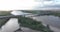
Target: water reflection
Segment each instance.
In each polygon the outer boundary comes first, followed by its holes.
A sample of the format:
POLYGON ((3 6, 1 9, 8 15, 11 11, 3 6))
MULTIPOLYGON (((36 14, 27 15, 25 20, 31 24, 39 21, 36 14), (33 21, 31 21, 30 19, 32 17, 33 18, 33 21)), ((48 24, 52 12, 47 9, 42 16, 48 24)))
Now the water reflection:
POLYGON ((52 26, 60 28, 60 17, 56 16, 52 16, 52 15, 49 16, 45 15, 45 16, 33 17, 34 18, 38 20, 42 21, 42 23, 48 24, 52 26))
POLYGON ((16 18, 11 18, 2 28, 2 30, 0 32, 13 32, 18 29, 19 29, 18 19, 16 18))
MULTIPOLYGON (((44 16, 32 17, 40 21, 42 21, 42 23, 48 24, 52 26, 60 28, 60 17, 49 15, 51 16, 45 16, 47 15, 44 16)), ((2 30, 0 32, 13 32, 19 28, 18 19, 16 18, 11 18, 2 28, 2 30)))

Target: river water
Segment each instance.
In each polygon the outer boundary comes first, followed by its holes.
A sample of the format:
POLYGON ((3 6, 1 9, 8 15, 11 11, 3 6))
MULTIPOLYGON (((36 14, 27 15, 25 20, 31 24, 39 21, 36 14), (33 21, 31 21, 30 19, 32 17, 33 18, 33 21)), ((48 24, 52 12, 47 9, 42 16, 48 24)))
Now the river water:
POLYGON ((2 27, 2 28, 0 32, 13 32, 18 29, 19 29, 18 19, 16 18, 12 18, 3 26, 2 27))
POLYGON ((49 15, 49 16, 46 15, 44 16, 33 17, 33 18, 38 20, 39 21, 40 21, 45 24, 48 24, 54 27, 60 28, 60 17, 56 16, 49 15))
MULTIPOLYGON (((45 24, 48 24, 55 27, 60 28, 60 17, 49 15, 51 16, 44 15, 46 16, 44 16, 32 17, 40 21, 45 24)), ((2 28, 2 30, 0 32, 13 32, 19 28, 18 19, 16 18, 11 18, 2 28)))

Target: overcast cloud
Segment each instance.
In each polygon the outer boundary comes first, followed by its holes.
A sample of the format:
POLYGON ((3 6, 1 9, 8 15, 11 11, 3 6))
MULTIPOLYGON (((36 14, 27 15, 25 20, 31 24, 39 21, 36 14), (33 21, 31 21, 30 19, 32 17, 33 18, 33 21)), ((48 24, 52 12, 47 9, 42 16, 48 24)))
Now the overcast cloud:
POLYGON ((35 10, 36 9, 45 9, 43 8, 47 9, 45 8, 52 9, 60 9, 60 0, 40 0, 39 2, 41 3, 37 5, 39 6, 36 6, 35 10))
POLYGON ((37 9, 49 8, 47 9, 52 8, 54 9, 57 8, 59 9, 60 7, 60 0, 0 0, 0 10, 30 10, 34 9, 32 10, 36 9, 39 10, 37 9))

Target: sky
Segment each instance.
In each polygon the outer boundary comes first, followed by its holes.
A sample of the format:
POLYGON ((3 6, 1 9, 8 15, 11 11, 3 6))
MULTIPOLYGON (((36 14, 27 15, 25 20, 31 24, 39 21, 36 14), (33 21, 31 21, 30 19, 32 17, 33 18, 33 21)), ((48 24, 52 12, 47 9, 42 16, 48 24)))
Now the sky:
POLYGON ((38 0, 40 1, 39 5, 34 8, 36 9, 60 9, 60 0, 40 0, 42 1, 38 0))
POLYGON ((46 8, 49 9, 60 9, 60 0, 0 0, 0 10, 35 10, 46 9, 46 8))

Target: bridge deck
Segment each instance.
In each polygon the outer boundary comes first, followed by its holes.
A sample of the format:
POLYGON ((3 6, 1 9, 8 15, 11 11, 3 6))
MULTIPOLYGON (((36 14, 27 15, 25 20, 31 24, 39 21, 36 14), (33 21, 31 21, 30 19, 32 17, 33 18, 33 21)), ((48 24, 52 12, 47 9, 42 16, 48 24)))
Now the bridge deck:
MULTIPOLYGON (((0 16, 0 19, 11 18, 15 18, 19 17, 19 15, 17 16, 11 15, 7 15, 9 16, 0 16)), ((21 16, 21 15, 20 14, 20 16, 21 16)))

